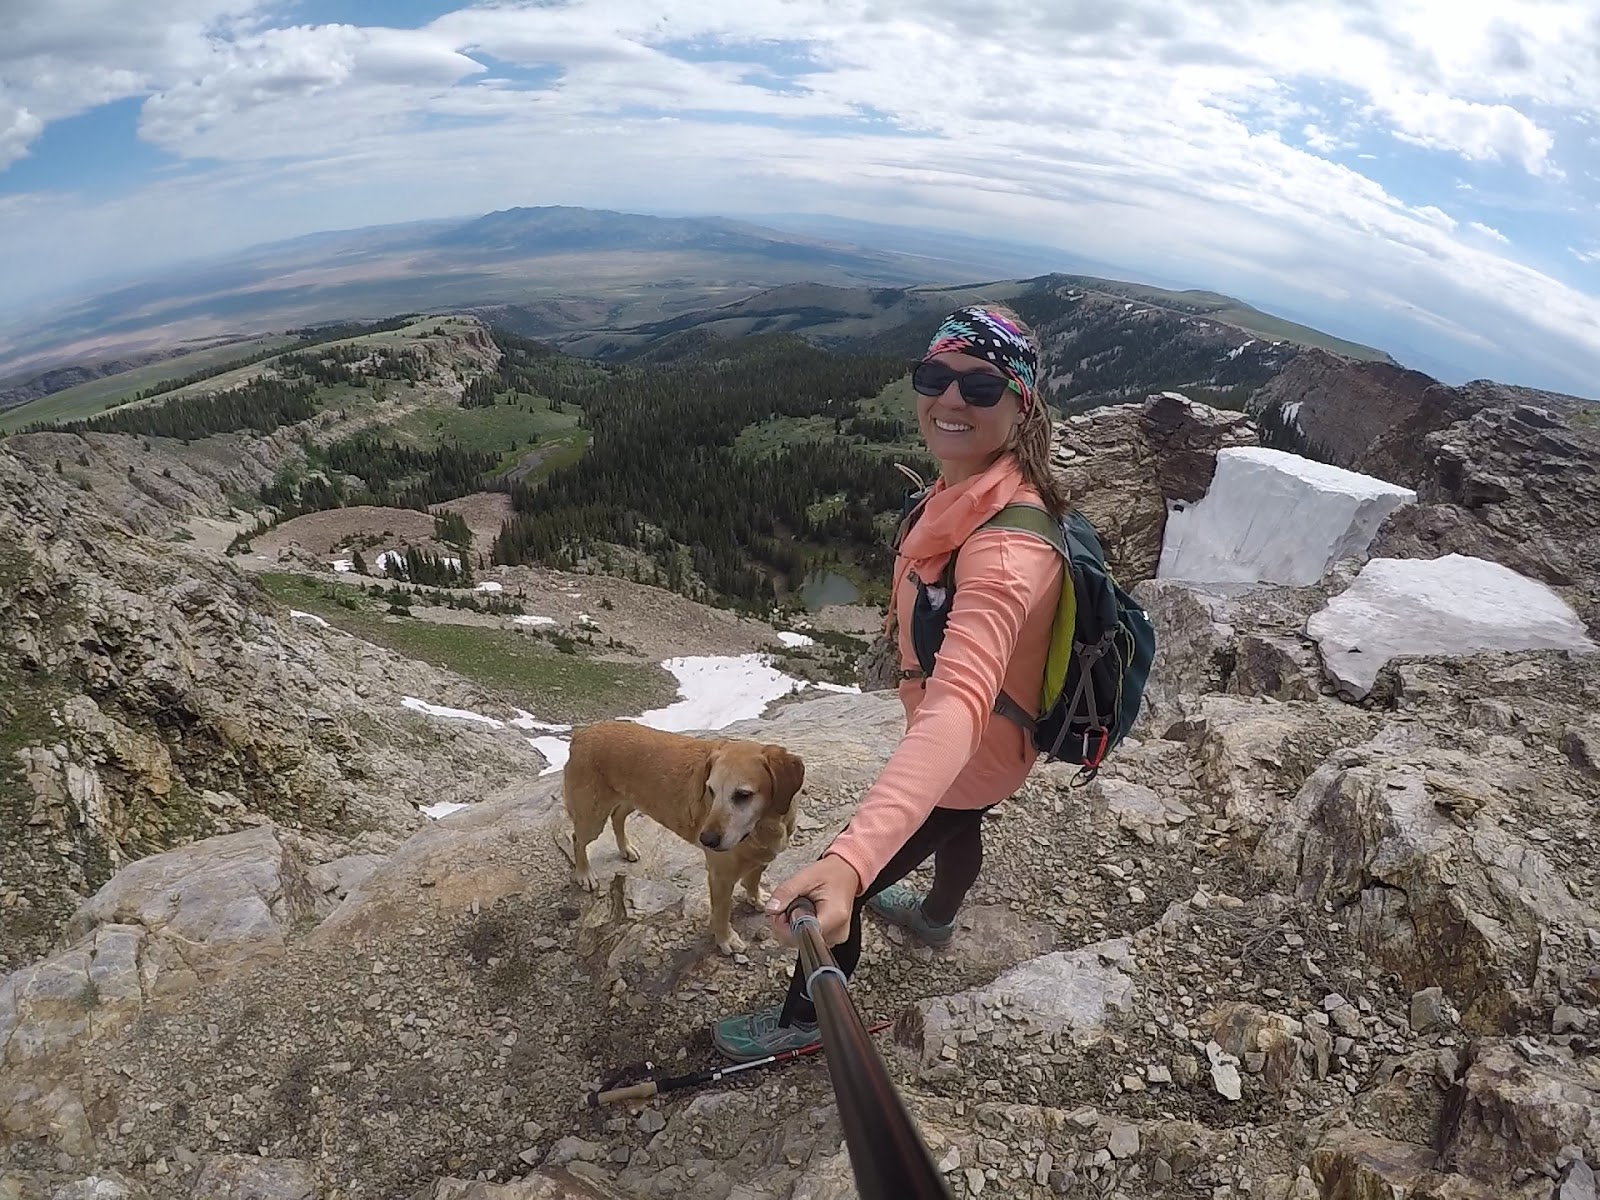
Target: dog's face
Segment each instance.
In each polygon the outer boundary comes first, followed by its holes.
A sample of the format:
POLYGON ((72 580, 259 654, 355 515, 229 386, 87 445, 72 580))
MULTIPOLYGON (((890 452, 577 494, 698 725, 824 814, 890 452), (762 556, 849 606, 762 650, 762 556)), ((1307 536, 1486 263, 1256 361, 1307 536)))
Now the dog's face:
POLYGON ((730 741, 722 743, 709 755, 705 791, 707 813, 698 836, 701 845, 710 850, 730 851, 747 837, 764 817, 786 814, 804 781, 804 762, 782 746, 730 741))

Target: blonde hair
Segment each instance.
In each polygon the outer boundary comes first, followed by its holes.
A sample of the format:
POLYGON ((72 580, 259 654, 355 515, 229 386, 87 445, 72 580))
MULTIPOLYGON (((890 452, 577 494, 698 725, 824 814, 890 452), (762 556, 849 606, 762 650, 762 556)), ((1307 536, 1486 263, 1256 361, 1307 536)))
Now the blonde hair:
POLYGON ((1054 422, 1045 396, 1043 350, 1036 332, 1009 307, 998 303, 985 303, 984 307, 1011 321, 1028 339, 1041 360, 1035 374, 1035 393, 1028 408, 1013 431, 1006 447, 1016 460, 1024 478, 1038 493, 1045 508, 1058 519, 1065 515, 1070 505, 1067 487, 1053 467, 1052 456, 1054 422))

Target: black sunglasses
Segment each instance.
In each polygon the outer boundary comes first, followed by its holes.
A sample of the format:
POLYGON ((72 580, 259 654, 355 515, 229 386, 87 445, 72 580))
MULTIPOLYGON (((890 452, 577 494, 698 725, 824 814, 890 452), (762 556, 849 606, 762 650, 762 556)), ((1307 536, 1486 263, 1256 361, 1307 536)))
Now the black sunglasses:
POLYGON ((986 408, 995 406, 1012 382, 1005 377, 978 369, 964 372, 958 372, 940 363, 925 360, 919 362, 913 367, 911 379, 913 388, 924 396, 937 396, 943 394, 953 381, 958 383, 961 397, 969 405, 986 408))

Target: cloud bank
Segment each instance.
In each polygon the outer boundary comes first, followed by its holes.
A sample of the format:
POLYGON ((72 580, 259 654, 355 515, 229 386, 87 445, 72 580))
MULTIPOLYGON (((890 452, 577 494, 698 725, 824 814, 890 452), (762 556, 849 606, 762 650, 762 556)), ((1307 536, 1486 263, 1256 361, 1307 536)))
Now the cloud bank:
POLYGON ((320 20, 317 0, 290 7, 251 0, 61 0, 0 16, 0 259, 17 265, 0 301, 18 306, 90 278, 309 231, 548 202, 648 211, 827 212, 1050 244, 1149 275, 1195 281, 1392 350, 1440 373, 1479 373, 1600 394, 1600 10, 1587 0, 1532 0, 1514 7, 1413 0, 1383 4, 1250 0, 1025 3, 1021 0, 705 0, 679 7, 625 0, 438 5, 397 29, 320 20), (69 162, 51 144, 53 130, 91 123, 120 103, 137 105, 127 153, 69 162))

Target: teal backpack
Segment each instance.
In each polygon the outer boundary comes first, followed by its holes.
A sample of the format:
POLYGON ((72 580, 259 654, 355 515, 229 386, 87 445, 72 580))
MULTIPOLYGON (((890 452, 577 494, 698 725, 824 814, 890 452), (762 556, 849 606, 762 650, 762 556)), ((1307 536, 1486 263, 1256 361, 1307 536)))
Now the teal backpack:
MULTIPOLYGON (((1059 521, 1037 505, 1021 503, 1007 506, 979 528, 1005 528, 1028 533, 1050 544, 1062 557, 1067 571, 1056 608, 1041 689, 1038 720, 1034 720, 1002 689, 993 710, 1022 726, 1046 760, 1079 764, 1078 784, 1092 780, 1108 753, 1123 740, 1138 714, 1156 650, 1155 631, 1145 611, 1120 587, 1106 563, 1100 538, 1089 520, 1075 510, 1059 521)), ((931 675, 954 600, 957 549, 950 557, 938 583, 930 586, 911 574, 917 589, 909 635, 924 678, 931 675)), ((909 494, 894 543, 896 550, 917 519, 927 488, 909 494)))

